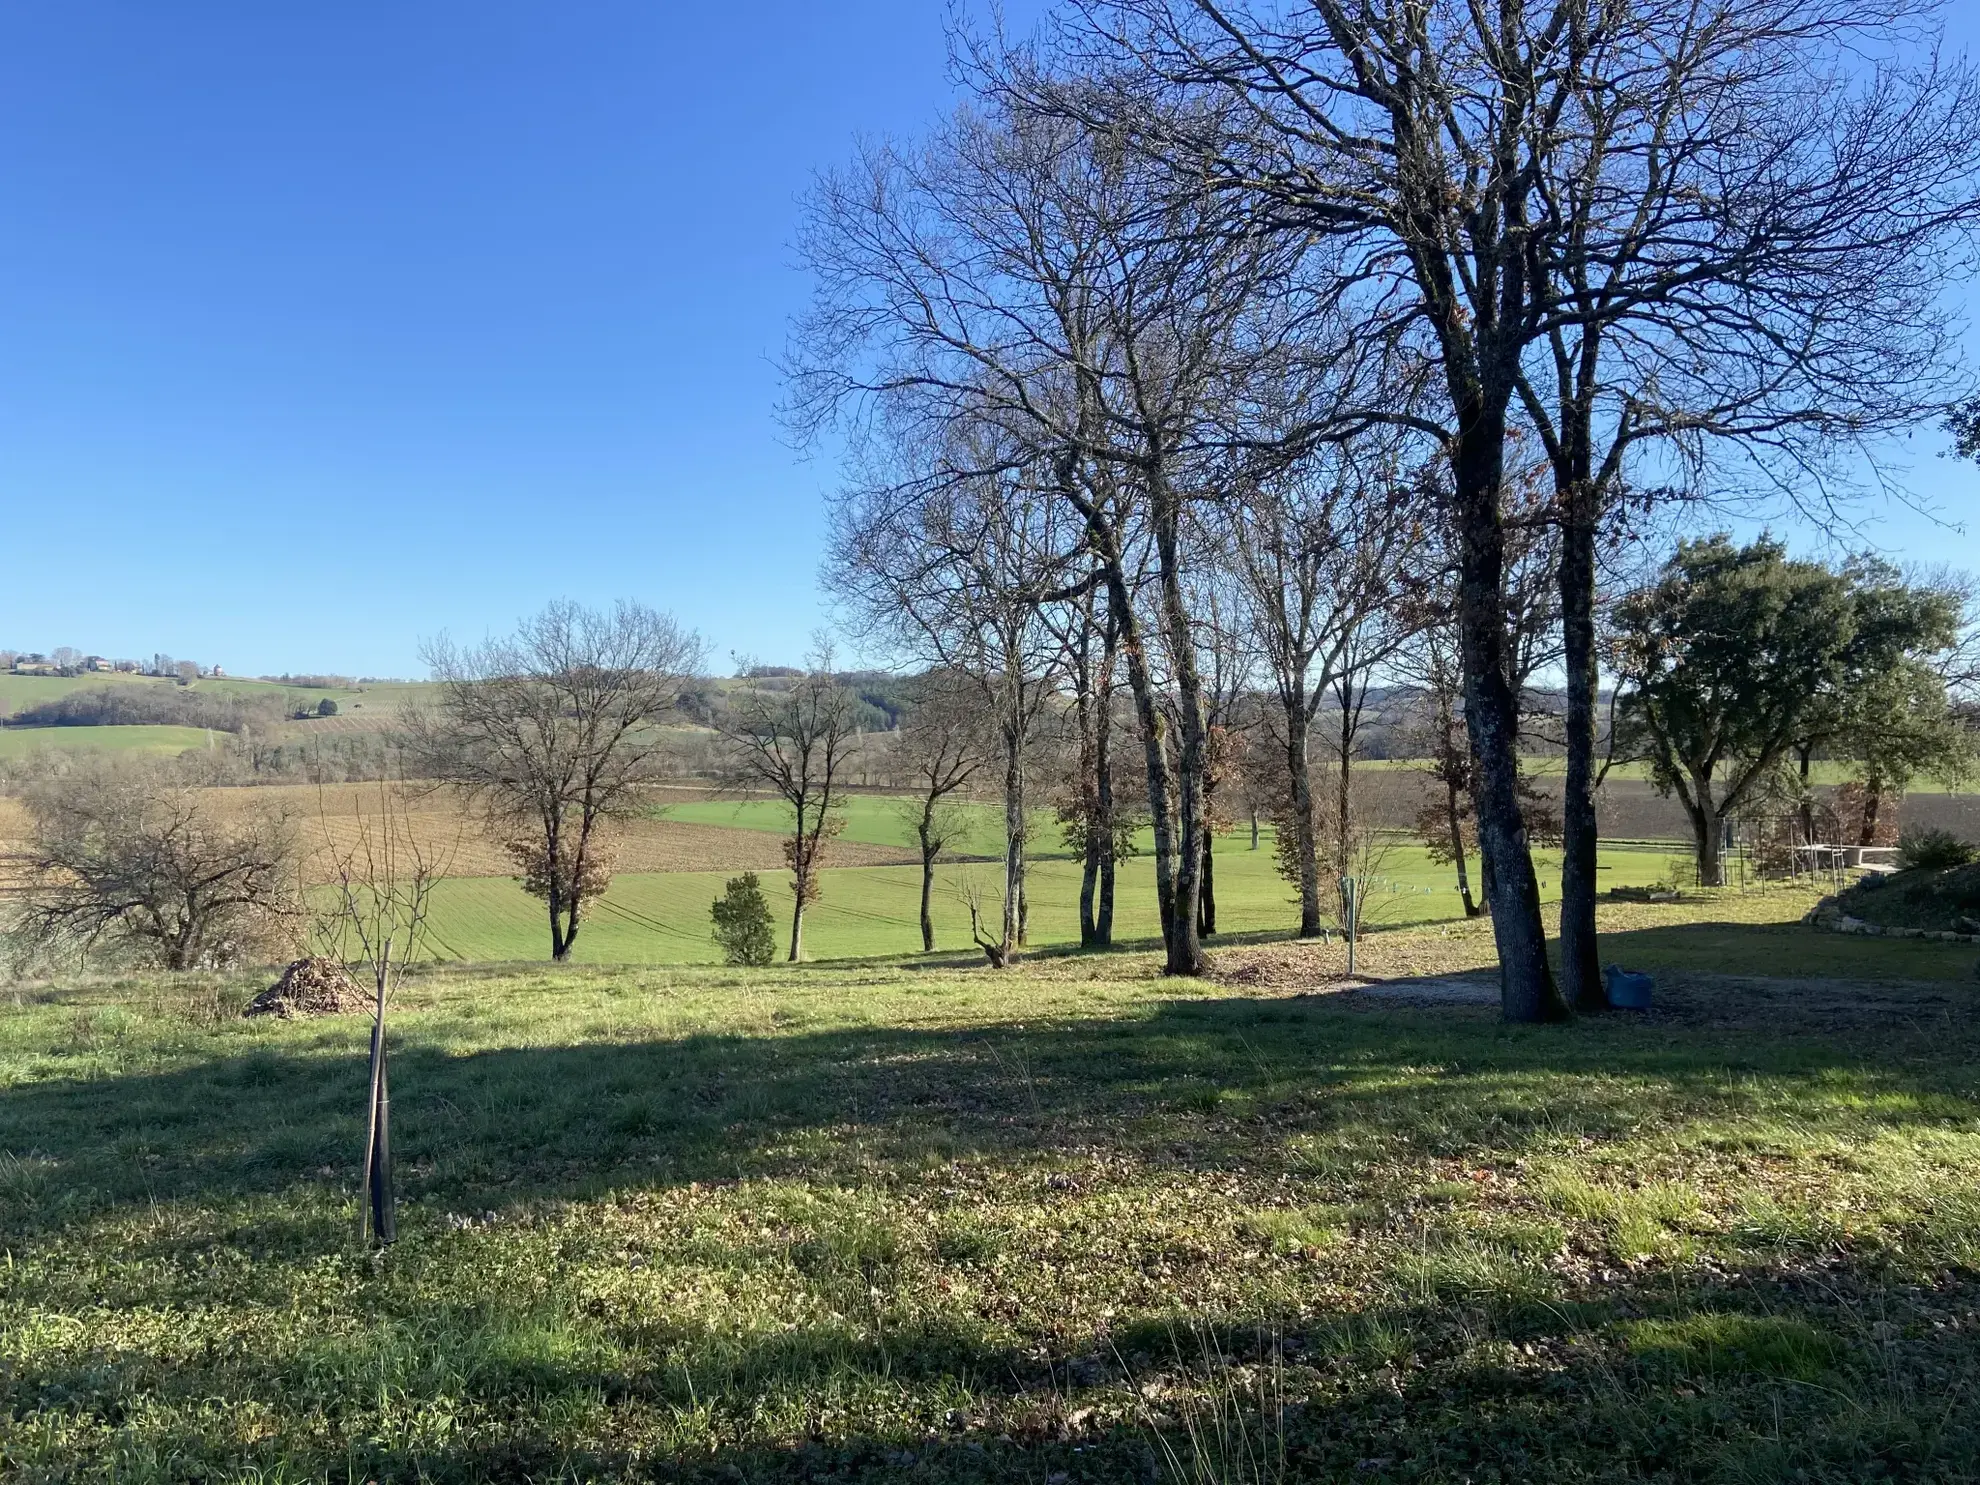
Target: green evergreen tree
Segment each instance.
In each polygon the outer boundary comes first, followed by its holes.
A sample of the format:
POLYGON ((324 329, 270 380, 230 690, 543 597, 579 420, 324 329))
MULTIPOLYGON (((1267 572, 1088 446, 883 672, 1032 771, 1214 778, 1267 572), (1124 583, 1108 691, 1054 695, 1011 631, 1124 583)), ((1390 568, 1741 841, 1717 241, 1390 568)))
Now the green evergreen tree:
POLYGON ((776 951, 771 912, 755 873, 747 872, 726 882, 724 894, 712 904, 711 915, 714 921, 713 938, 723 950, 726 962, 733 965, 763 966, 771 963, 776 951))
POLYGON ((1657 789, 1678 799, 1692 820, 1700 882, 1722 884, 1721 846, 1727 822, 1798 754, 1806 793, 1807 763, 1818 745, 1857 761, 1864 775, 1866 844, 1881 804, 1919 771, 1957 766, 1967 746, 1929 659, 1954 643, 1958 605, 1949 595, 1907 585, 1888 565, 1860 558, 1837 569, 1789 558, 1782 544, 1766 536, 1740 548, 1722 533, 1680 545, 1653 585, 1627 596, 1616 608, 1614 626, 1619 652, 1618 753, 1647 760, 1657 789))

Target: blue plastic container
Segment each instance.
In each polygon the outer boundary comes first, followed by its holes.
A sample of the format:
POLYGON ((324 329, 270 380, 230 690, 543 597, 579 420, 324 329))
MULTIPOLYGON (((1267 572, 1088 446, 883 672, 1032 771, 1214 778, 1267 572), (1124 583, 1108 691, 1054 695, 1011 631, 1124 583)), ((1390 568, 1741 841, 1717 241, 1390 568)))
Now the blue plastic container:
POLYGON ((1631 1009, 1649 1009, 1652 1000, 1653 980, 1649 975, 1625 970, 1612 964, 1605 969, 1605 982, 1608 999, 1613 1007, 1631 1009))

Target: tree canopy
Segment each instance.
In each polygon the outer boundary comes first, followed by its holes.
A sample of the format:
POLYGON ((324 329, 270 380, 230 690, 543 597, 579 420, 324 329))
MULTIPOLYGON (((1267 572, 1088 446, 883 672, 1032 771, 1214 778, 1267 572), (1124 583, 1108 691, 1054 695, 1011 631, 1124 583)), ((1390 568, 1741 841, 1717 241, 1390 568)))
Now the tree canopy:
POLYGON ((1791 751, 1831 742, 1900 783, 1940 745, 1909 720, 1914 709, 1944 708, 1944 691, 1926 660, 1953 643, 1958 607, 1947 595, 1907 583, 1887 563, 1857 559, 1838 568, 1789 557, 1783 544, 1767 535, 1741 547, 1722 533, 1681 544, 1653 583, 1619 602, 1614 621, 1622 683, 1618 697, 1618 746, 1649 764, 1656 786, 1680 800, 1692 822, 1701 882, 1718 883, 1725 823, 1777 776, 1791 751))

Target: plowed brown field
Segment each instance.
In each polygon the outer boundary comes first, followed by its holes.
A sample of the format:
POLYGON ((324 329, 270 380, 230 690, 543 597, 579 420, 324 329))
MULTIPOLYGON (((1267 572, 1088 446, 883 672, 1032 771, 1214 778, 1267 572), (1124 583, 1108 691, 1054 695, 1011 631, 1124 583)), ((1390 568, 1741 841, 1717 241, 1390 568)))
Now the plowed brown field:
MULTIPOLYGON (((407 828, 423 856, 440 864, 443 875, 454 877, 504 877, 516 875, 514 865, 494 834, 447 793, 407 792, 393 807, 375 783, 324 786, 281 786, 215 789, 207 792, 223 810, 268 809, 288 814, 299 824, 308 853, 308 873, 313 880, 332 880, 338 854, 359 846, 368 820, 376 837, 379 816, 388 807, 402 808, 407 828)), ((610 828, 609 837, 616 871, 637 873, 775 870, 783 868, 782 837, 764 831, 643 818, 610 828)), ((0 798, 0 889, 7 885, 27 831, 27 815, 17 799, 0 798)), ((911 852, 892 847, 840 841, 832 849, 834 866, 905 865, 919 859, 911 852)))

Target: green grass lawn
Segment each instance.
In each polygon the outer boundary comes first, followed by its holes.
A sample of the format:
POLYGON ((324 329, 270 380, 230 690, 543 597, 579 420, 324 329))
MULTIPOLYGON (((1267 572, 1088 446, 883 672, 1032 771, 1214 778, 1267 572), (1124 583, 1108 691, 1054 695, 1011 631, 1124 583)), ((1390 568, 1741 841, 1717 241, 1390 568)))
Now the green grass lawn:
MULTIPOLYGON (((710 909, 729 873, 621 874, 579 938, 575 958, 586 963, 695 963, 719 959, 709 935, 710 909)), ((910 954, 919 950, 919 870, 916 866, 827 869, 822 899, 806 916, 806 950, 814 958, 910 954)), ((436 956, 481 961, 548 957, 548 933, 541 904, 508 878, 460 878, 441 884, 432 918, 436 956)), ((1298 921, 1291 889, 1276 872, 1269 840, 1255 853, 1241 835, 1220 841, 1216 860, 1220 931, 1226 934, 1285 932, 1298 921)), ((1367 920, 1373 928, 1461 918, 1462 910, 1450 869, 1433 863, 1421 847, 1401 842, 1392 849, 1368 897, 1367 920)), ((1079 864, 1061 857, 1035 861, 1030 878, 1030 941, 1041 948, 1078 942, 1079 864)), ((993 862, 939 867, 934 907, 939 949, 969 949, 968 916, 957 889, 964 876, 977 876, 990 903, 1000 901, 1001 867, 993 862)), ((1123 942, 1159 936, 1152 859, 1144 855, 1122 864, 1117 892, 1116 934, 1123 942)), ((1664 877, 1671 848, 1615 846, 1602 852, 1603 885, 1642 885, 1664 877)), ((789 874, 761 873, 779 928, 779 945, 788 945, 789 874)), ((669 807, 669 816, 721 823, 737 806, 722 802, 707 815, 699 805, 669 807)), ((1558 897, 1558 853, 1539 854, 1543 894, 1558 897)), ((868 821, 878 828, 890 821, 883 800, 872 800, 868 821)))
MULTIPOLYGON (((245 978, 142 976, 26 987, 0 1017, 0 1476, 23 1482, 765 1480, 1121 1482, 1155 1480, 1586 1481, 1973 1480, 1980 1471, 1980 1047, 1968 949, 1913 943, 1900 972, 1937 974, 1938 990, 1888 983, 1818 1004, 1815 991, 1766 998, 1738 979, 1670 980, 1668 1010, 1545 1028, 1505 1028, 1485 1006, 1372 1003, 1157 978, 1146 954, 1044 962, 1010 974, 869 964, 768 971, 442 968, 402 987, 391 1031, 401 1241, 377 1259, 352 1246, 365 1021, 241 1022, 245 978)), ((1610 912, 1609 955, 1749 976, 1822 959, 1832 941, 1787 922, 1735 924, 1719 904, 1610 912)))

